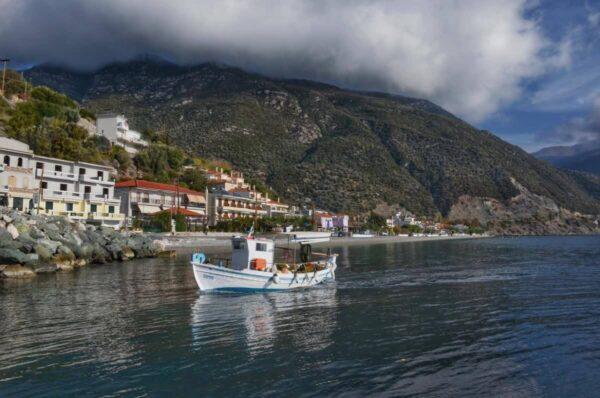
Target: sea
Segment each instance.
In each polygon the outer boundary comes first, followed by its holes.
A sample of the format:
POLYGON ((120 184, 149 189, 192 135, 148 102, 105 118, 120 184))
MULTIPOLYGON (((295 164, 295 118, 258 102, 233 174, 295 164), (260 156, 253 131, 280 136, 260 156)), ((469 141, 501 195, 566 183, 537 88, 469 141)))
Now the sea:
POLYGON ((329 397, 423 397, 592 397, 600 395, 600 236, 500 238, 339 246, 331 249, 339 254, 336 282, 308 290, 273 293, 199 293, 186 254, 174 259, 154 259, 85 267, 74 272, 39 276, 31 280, 0 280, 0 397, 329 397))

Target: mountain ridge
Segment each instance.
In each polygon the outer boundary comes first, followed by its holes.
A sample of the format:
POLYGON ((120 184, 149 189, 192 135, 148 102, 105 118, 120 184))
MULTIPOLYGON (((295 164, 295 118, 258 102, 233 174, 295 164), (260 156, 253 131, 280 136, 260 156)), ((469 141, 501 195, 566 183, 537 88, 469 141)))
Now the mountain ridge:
POLYGON ((27 78, 63 92, 77 91, 79 100, 95 112, 116 111, 125 113, 136 128, 168 129, 172 140, 193 153, 228 160, 237 168, 265 181, 286 199, 299 203, 311 202, 318 206, 337 211, 356 213, 366 212, 382 204, 404 208, 422 215, 449 214, 463 195, 508 201, 519 193, 511 178, 535 194, 550 198, 560 206, 584 213, 600 213, 595 181, 573 176, 531 156, 521 149, 503 141, 491 133, 477 129, 427 100, 380 93, 368 93, 346 90, 328 84, 295 79, 273 79, 234 68, 212 64, 191 66, 165 65, 143 60, 106 66, 94 72, 81 74, 54 67, 33 68, 26 72, 27 78))
POLYGON ((596 140, 569 146, 559 146, 547 147, 533 153, 532 155, 539 159, 547 161, 557 167, 596 174, 600 174, 600 140, 596 140))

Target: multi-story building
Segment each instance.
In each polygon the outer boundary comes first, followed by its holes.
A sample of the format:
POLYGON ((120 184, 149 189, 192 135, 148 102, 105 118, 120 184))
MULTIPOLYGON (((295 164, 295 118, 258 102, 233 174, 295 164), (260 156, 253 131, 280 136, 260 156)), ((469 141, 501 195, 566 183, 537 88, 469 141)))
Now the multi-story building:
POLYGON ((267 199, 265 205, 267 212, 268 217, 275 217, 279 216, 288 217, 292 215, 292 213, 290 210, 290 206, 284 203, 281 203, 279 199, 276 201, 267 199))
POLYGON ((334 215, 328 212, 320 210, 315 210, 314 215, 315 213, 315 220, 317 227, 317 228, 325 230, 330 230, 334 228, 334 222, 333 224, 334 216, 334 215))
POLYGON ((215 190, 208 194, 208 201, 207 208, 209 220, 209 225, 214 225, 220 221, 224 221, 246 217, 254 217, 261 218, 267 216, 267 211, 264 205, 264 200, 259 192, 245 188, 235 188, 230 191, 220 190, 215 190))
POLYGON ((210 185, 212 190, 221 191, 231 191, 237 188, 246 189, 252 188, 246 183, 242 172, 233 171, 229 174, 225 172, 222 168, 217 167, 215 170, 204 170, 204 173, 210 185))
POLYGON ((2 164, 0 167, 0 205, 23 211, 34 208, 34 196, 38 190, 31 164, 33 156, 34 156, 28 145, 16 140, 4 137, 0 137, 0 153, 2 157, 2 164))
POLYGON ((48 215, 63 215, 75 220, 115 227, 119 226, 124 218, 120 211, 120 201, 114 197, 114 182, 110 176, 115 172, 112 167, 96 164, 63 160, 35 155, 28 145, 16 140, 0 137, 0 154, 4 162, 4 170, 0 175, 0 181, 5 194, 2 201, 4 205, 20 210, 29 210, 48 215))
POLYGON ((147 141, 143 140, 140 132, 130 129, 128 122, 124 115, 116 114, 102 114, 97 117, 96 124, 96 134, 105 137, 114 145, 122 146, 128 152, 133 154, 137 153, 139 149, 148 145, 147 141))
POLYGON ((333 227, 334 228, 341 231, 346 232, 348 232, 349 228, 349 216, 344 214, 337 214, 332 217, 333 227))
POLYGON ((116 195, 121 199, 121 207, 125 213, 129 220, 136 218, 144 219, 163 211, 170 211, 182 213, 188 218, 199 220, 206 220, 207 211, 207 206, 206 193, 202 193, 174 185, 159 183, 143 180, 129 180, 116 183, 116 195))

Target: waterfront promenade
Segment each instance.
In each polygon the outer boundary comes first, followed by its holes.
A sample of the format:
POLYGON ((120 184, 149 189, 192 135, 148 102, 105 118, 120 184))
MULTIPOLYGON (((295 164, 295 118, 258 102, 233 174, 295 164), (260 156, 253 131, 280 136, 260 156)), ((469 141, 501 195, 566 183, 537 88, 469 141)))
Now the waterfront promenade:
MULTIPOLYGON (((211 247, 212 248, 229 248, 230 244, 230 238, 235 235, 240 235, 240 233, 211 232, 207 234, 201 233, 179 233, 174 236, 167 234, 153 234, 152 238, 161 242, 166 249, 211 247)), ((371 238, 339 237, 333 237, 327 242, 312 243, 313 246, 326 247, 332 246, 351 245, 382 244, 387 243, 416 242, 482 238, 486 236, 476 235, 477 236, 466 235, 440 236, 434 235, 429 236, 375 236, 371 238)), ((276 238, 276 243, 280 245, 288 243, 285 238, 276 238)))

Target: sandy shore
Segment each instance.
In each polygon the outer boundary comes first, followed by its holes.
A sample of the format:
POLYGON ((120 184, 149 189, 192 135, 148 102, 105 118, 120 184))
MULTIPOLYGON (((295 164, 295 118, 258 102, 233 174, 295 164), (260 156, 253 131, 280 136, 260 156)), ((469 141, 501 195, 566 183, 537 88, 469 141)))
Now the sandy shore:
MULTIPOLYGON (((377 244, 400 243, 451 240, 470 239, 482 238, 487 236, 453 235, 455 236, 377 236, 370 238, 332 237, 330 241, 324 242, 314 243, 313 246, 324 247, 328 247, 352 245, 364 245, 377 244)), ((159 240, 164 244, 166 249, 191 248, 199 248, 203 247, 220 248, 229 248, 230 244, 230 238, 233 234, 206 235, 202 234, 184 234, 186 235, 173 236, 159 235, 154 238, 159 240)), ((287 240, 276 240, 277 244, 282 245, 287 243, 287 240)))

